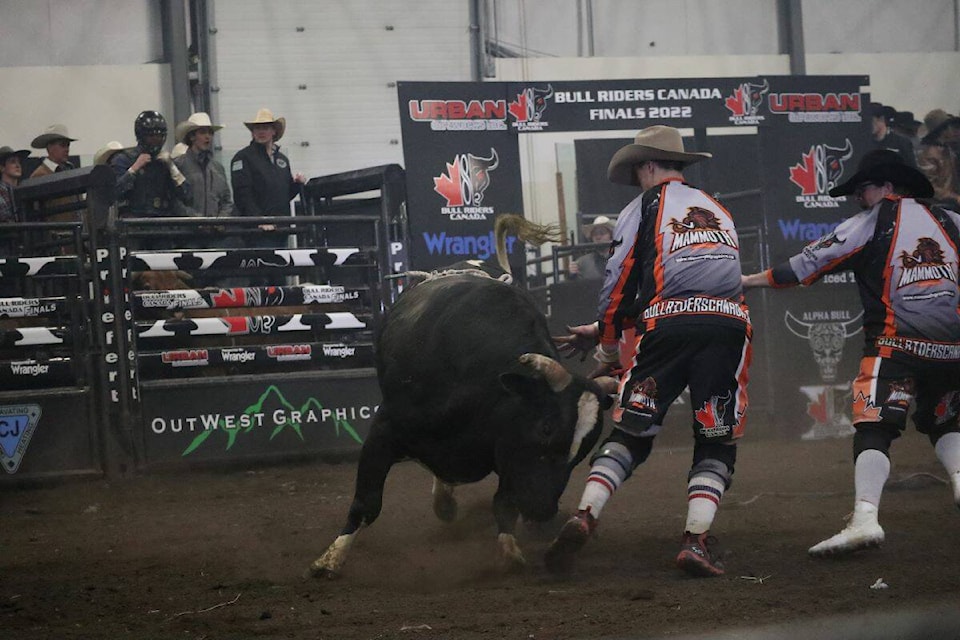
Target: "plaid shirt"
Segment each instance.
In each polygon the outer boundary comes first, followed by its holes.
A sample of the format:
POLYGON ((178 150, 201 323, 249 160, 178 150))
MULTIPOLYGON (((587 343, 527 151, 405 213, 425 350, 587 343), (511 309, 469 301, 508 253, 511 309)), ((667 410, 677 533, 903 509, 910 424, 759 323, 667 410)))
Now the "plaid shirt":
POLYGON ((14 196, 13 195, 13 186, 1 180, 0 181, 0 223, 9 223, 18 221, 16 213, 14 196))

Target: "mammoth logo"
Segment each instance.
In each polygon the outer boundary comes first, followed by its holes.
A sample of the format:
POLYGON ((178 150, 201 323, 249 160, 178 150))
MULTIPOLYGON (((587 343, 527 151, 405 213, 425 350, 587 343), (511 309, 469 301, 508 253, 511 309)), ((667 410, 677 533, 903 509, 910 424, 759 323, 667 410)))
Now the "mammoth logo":
POLYGON ((814 260, 816 252, 830 247, 836 245, 841 245, 845 243, 845 239, 840 239, 834 231, 811 244, 803 248, 803 254, 809 258, 814 260))
POLYGON ((551 84, 544 89, 530 87, 523 89, 517 96, 516 100, 512 101, 509 106, 509 112, 515 119, 517 123, 539 123, 547 106, 547 100, 553 96, 554 92, 551 84))
POLYGON ((902 269, 898 283, 898 288, 919 282, 938 281, 944 279, 956 282, 956 277, 951 267, 945 263, 945 255, 938 242, 928 237, 923 237, 918 240, 917 248, 909 255, 905 250, 901 253, 900 258, 902 269))
POLYGON ((853 156, 853 145, 849 139, 845 139, 845 145, 840 148, 834 147, 824 144, 812 145, 807 153, 802 154, 800 163, 789 168, 790 180, 800 188, 802 196, 813 196, 826 194, 839 183, 844 171, 845 163, 853 156))
POLYGON ((648 377, 632 385, 630 393, 629 403, 639 408, 644 408, 653 411, 657 411, 657 403, 656 399, 658 394, 656 381, 652 377, 648 377))
POLYGON ((733 119, 757 118, 760 108, 764 101, 764 97, 769 91, 769 81, 765 78, 763 84, 745 83, 736 88, 732 96, 725 98, 725 106, 731 113, 733 119))
POLYGON ((710 244, 724 244, 731 247, 736 248, 736 244, 730 233, 722 229, 720 221, 713 212, 702 207, 689 207, 685 217, 680 222, 673 218, 669 223, 674 235, 671 244, 671 252, 691 245, 710 244))
POLYGON ((490 184, 490 178, 489 173, 498 167, 499 161, 496 150, 491 147, 491 155, 486 158, 469 153, 456 155, 452 163, 446 163, 447 173, 434 178, 435 185, 434 190, 446 199, 447 205, 451 207, 470 206, 478 206, 482 203, 485 191, 490 184))
POLYGON ((826 382, 833 382, 837 375, 837 367, 842 356, 845 341, 862 330, 862 312, 852 319, 845 321, 807 322, 800 320, 791 314, 789 310, 785 313, 785 323, 788 329, 795 335, 808 341, 813 352, 814 358, 819 367, 822 380, 826 382))

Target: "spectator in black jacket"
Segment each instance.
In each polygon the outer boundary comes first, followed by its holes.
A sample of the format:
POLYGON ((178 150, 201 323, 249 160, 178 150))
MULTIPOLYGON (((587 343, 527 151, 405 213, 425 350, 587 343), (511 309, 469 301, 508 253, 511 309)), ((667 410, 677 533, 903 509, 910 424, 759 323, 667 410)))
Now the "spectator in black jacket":
POLYGON ((876 149, 886 149, 896 152, 907 165, 913 168, 917 167, 916 155, 912 144, 909 140, 890 129, 890 125, 895 118, 896 110, 891 107, 876 103, 870 103, 870 111, 872 118, 872 133, 876 149))
MULTIPOLYGON (((277 141, 282 138, 285 130, 285 118, 277 117, 268 109, 262 107, 253 120, 244 122, 252 134, 251 143, 234 155, 231 164, 231 179, 235 203, 239 216, 289 216, 289 203, 300 191, 300 185, 306 181, 300 172, 294 175, 291 170, 289 160, 280 150, 277 141)), ((260 225, 264 230, 272 230, 273 225, 260 225)))

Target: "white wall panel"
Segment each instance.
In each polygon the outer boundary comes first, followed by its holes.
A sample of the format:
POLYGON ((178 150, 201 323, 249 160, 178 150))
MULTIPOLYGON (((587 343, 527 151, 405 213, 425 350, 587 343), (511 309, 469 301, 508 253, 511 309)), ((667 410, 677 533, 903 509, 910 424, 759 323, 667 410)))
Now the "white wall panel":
POLYGON ((414 3, 385 0, 330 0, 325 2, 245 0, 221 0, 214 5, 216 73, 215 114, 227 128, 220 133, 225 161, 251 140, 242 122, 251 119, 262 106, 287 119, 287 132, 281 143, 293 166, 310 177, 387 163, 402 163, 396 81, 459 81, 471 79, 467 1, 424 0, 414 3))
POLYGON ((135 64, 158 61, 163 56, 160 17, 160 3, 156 0, 0 0, 0 67, 38 66, 119 65, 135 64))
POLYGON ((957 24, 953 0, 919 0, 915 1, 889 0, 803 0, 802 5, 806 54, 908 52, 943 52, 955 50, 957 24))

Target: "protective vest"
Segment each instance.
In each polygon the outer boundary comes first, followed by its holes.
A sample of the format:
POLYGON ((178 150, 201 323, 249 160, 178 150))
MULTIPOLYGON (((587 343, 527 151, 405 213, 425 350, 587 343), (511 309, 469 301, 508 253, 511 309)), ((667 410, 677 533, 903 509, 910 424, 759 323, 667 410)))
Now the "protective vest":
POLYGON ((599 309, 601 339, 608 342, 618 338, 622 329, 634 326, 639 333, 675 324, 720 324, 749 330, 750 322, 748 310, 743 301, 738 237, 732 217, 727 210, 707 194, 678 180, 670 180, 643 193, 623 210, 618 218, 599 309))

